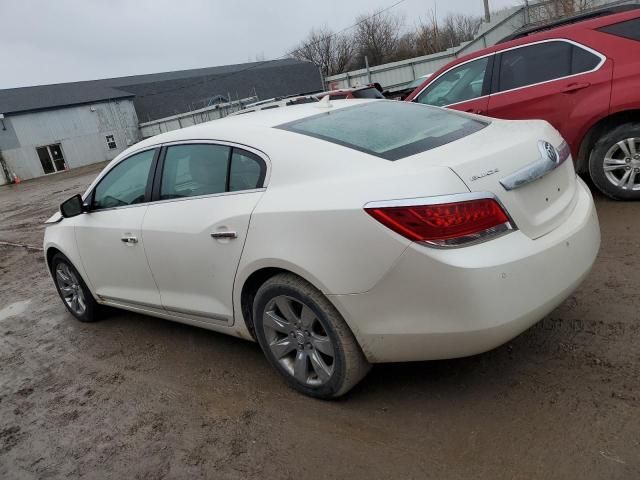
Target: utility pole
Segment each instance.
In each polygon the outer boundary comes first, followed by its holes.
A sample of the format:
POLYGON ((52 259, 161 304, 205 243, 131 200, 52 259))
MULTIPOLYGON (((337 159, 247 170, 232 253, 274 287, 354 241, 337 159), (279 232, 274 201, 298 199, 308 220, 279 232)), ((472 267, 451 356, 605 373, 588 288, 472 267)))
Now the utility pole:
POLYGON ((484 17, 485 23, 489 23, 490 21, 490 17, 489 0, 484 0, 484 4, 485 18, 484 17))

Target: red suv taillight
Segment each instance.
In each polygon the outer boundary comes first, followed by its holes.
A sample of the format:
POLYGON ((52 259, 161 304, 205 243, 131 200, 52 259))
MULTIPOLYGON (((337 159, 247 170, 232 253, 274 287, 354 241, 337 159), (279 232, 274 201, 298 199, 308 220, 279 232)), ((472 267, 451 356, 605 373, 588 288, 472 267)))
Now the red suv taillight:
POLYGON ((515 229, 507 214, 496 200, 491 198, 482 198, 473 200, 421 205, 410 205, 394 206, 391 201, 387 207, 377 202, 373 205, 365 207, 365 211, 385 226, 411 240, 439 247, 450 247, 461 246, 486 240, 497 235, 515 229))

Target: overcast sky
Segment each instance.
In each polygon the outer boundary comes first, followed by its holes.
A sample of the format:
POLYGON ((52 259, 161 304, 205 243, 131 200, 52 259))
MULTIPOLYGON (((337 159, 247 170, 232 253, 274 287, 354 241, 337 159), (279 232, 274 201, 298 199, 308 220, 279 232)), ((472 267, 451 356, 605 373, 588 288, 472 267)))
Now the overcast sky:
MULTIPOLYGON (((279 57, 304 38, 312 27, 325 25, 336 31, 352 25, 356 17, 392 5, 396 0, 175 0, 0 0, 0 88, 5 88, 168 71, 246 62, 258 58, 272 59, 279 57)), ((480 15, 483 11, 483 0, 405 0, 391 11, 403 14, 406 28, 413 25, 435 8, 439 17, 453 11, 480 15)), ((492 10, 520 3, 516 0, 489 0, 492 10)))

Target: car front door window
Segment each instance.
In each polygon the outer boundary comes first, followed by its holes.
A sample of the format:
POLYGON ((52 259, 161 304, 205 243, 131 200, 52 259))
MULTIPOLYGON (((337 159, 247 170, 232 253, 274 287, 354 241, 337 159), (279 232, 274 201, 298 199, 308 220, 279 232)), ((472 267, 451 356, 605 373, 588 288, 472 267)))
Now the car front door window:
POLYGON ((482 88, 487 67, 489 61, 489 57, 485 57, 480 59, 466 63, 443 74, 427 87, 417 98, 417 102, 430 105, 439 106, 445 106, 470 100, 482 96, 482 88))
POLYGON ((149 174, 156 150, 152 149, 133 155, 120 163, 107 173, 95 188, 92 209, 96 210, 137 204, 145 201, 145 194, 149 178, 149 174))

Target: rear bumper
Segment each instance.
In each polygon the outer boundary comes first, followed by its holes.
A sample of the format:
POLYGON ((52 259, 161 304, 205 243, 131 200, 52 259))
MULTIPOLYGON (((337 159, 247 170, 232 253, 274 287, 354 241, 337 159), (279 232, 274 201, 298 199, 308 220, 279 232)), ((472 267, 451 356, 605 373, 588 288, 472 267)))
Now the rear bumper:
POLYGON ((329 296, 349 324, 369 361, 374 362, 412 361, 460 357, 481 353, 503 344, 536 323, 566 299, 587 275, 596 257, 600 243, 599 225, 591 194, 582 181, 578 180, 575 209, 565 223, 542 237, 532 240, 519 231, 485 243, 460 249, 439 250, 413 244, 402 255, 392 270, 371 290, 363 294, 329 296))

